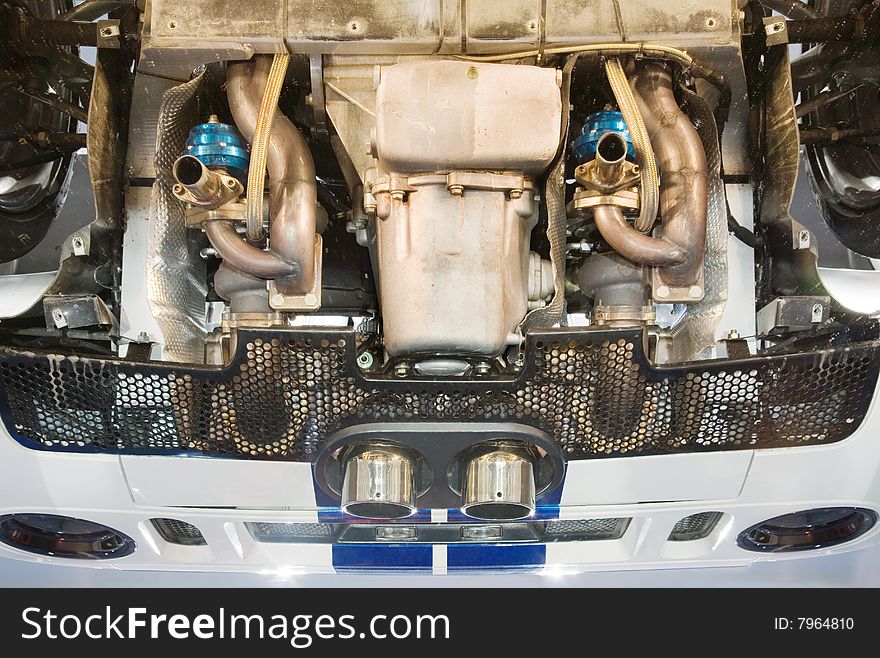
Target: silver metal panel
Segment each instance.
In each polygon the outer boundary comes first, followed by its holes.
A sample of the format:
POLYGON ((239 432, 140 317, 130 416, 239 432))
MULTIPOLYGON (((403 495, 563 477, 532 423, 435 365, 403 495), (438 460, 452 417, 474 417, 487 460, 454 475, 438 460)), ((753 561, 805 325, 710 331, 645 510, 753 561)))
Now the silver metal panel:
POLYGON ((561 101, 556 69, 551 68, 498 64, 470 64, 466 62, 434 60, 381 68, 381 80, 376 97, 375 137, 380 171, 398 174, 424 172, 483 169, 541 174, 552 162, 558 148, 561 119, 561 101))
POLYGON ((204 362, 205 327, 205 300, 206 296, 205 267, 189 238, 183 205, 170 191, 174 183, 172 165, 182 150, 190 128, 197 121, 195 100, 201 81, 199 77, 166 91, 164 96, 158 124, 155 163, 157 178, 153 188, 147 249, 148 259, 146 289, 152 312, 163 333, 165 342, 165 359, 198 363, 204 362))
POLYGON ((128 178, 155 178, 154 160, 156 151, 156 140, 159 112, 163 95, 166 91, 181 82, 148 74, 137 73, 133 89, 132 105, 129 123, 129 138, 126 165, 126 174, 128 178))
MULTIPOLYGON (((286 8, 287 0, 192 0, 153 0, 150 25, 153 37, 191 44, 204 36, 219 40, 230 39, 237 40, 255 37, 266 38, 283 36, 287 15, 286 8)), ((325 3, 324 7, 339 3, 325 3)))

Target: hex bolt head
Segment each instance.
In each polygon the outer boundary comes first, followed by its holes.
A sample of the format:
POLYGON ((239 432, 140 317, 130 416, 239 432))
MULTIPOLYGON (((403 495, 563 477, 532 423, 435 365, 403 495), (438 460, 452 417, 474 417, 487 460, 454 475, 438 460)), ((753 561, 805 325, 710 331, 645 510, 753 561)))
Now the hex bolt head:
POLYGON ((449 193, 454 196, 463 196, 464 187, 461 185, 453 184, 448 187, 449 193))
POLYGON ((697 298, 701 296, 703 292, 701 287, 697 285, 694 285, 689 288, 689 296, 693 298, 697 298))
POLYGON ((665 299, 670 295, 670 291, 669 287, 665 285, 660 285, 657 289, 655 293, 658 298, 665 299))
POLYGON ((392 200, 401 201, 405 200, 404 199, 404 192, 400 190, 393 190, 395 191, 391 191, 390 196, 392 200))
POLYGON ((307 293, 304 297, 304 303, 308 306, 315 306, 318 302, 317 296, 313 293, 307 293))
POLYGON ((397 376, 400 377, 406 376, 409 371, 409 364, 402 363, 395 366, 394 371, 397 376))
POLYGON ((285 296, 281 293, 276 293, 272 295, 271 302, 273 306, 277 307, 283 305, 285 301, 285 296))
POLYGON ((479 375, 485 375, 490 373, 491 367, 489 363, 485 362, 478 362, 474 367, 475 372, 479 375))

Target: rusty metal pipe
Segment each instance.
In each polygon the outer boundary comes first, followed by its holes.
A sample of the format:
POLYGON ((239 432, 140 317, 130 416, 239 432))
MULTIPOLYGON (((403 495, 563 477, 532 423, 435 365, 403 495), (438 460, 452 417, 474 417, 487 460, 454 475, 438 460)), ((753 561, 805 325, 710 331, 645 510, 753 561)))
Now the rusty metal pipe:
MULTIPOLYGON (((224 238, 222 244, 212 243, 222 257, 246 273, 265 278, 277 278, 276 285, 289 295, 310 292, 314 286, 317 203, 317 185, 314 162, 306 141, 288 118, 279 112, 275 116, 270 135, 268 167, 270 205, 269 210, 269 251, 260 256, 241 238, 237 238, 243 245, 233 247, 229 229, 220 222, 209 223, 206 227, 209 237, 224 238), (282 262, 286 265, 287 273, 279 276, 282 262), (208 231, 212 224, 222 225, 208 231)), ((272 57, 257 56, 252 61, 229 64, 227 79, 229 105, 237 126, 247 141, 253 141, 262 95, 266 87, 272 57)))
POLYGON ((661 182, 660 191, 661 239, 683 251, 686 257, 683 263, 663 267, 659 277, 669 286, 689 286, 698 280, 703 266, 706 239, 708 204, 708 187, 706 155, 699 135, 689 118, 683 113, 674 96, 672 72, 667 64, 645 61, 637 67, 633 83, 636 98, 658 160, 661 182))

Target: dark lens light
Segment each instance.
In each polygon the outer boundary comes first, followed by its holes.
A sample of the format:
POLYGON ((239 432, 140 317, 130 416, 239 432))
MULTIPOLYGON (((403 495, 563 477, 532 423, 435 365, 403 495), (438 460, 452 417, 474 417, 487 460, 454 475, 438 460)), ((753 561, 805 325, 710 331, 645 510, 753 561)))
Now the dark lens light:
POLYGON ((109 527, 89 521, 63 516, 47 514, 14 514, 0 517, 0 541, 15 548, 37 554, 78 559, 105 559, 123 557, 131 554, 135 550, 136 544, 130 537, 109 527))
POLYGON ((872 528, 877 520, 877 514, 871 510, 849 507, 837 507, 816 509, 792 513, 773 518, 751 527, 741 533, 738 538, 738 546, 748 550, 766 552, 799 551, 834 546, 854 539, 862 535, 872 528))

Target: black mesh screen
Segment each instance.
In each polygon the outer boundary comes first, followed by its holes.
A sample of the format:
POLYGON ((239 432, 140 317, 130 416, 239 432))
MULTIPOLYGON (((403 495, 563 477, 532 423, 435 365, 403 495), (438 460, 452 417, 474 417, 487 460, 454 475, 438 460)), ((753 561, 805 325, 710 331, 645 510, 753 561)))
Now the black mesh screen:
POLYGON ((839 345, 823 340, 822 347, 733 361, 707 361, 670 367, 653 367, 643 354, 641 333, 632 330, 558 331, 529 335, 526 362, 520 374, 467 380, 407 380, 388 375, 366 379, 357 367, 354 334, 348 331, 294 330, 271 332, 239 332, 239 350, 228 367, 209 368, 54 355, 0 348, 0 409, 8 429, 25 445, 41 449, 146 454, 198 454, 252 459, 313 460, 325 439, 338 429, 363 422, 454 421, 516 422, 540 427, 556 440, 568 459, 733 449, 771 448, 836 442, 850 435, 863 420, 874 392, 879 364, 877 340, 855 340, 839 345))
POLYGON ((681 519, 673 526, 669 536, 669 541, 690 541, 704 538, 710 534, 715 527, 722 516, 722 512, 700 512, 681 519))
POLYGON ((173 544, 192 546, 206 545, 206 542, 200 530, 195 526, 187 522, 176 519, 168 518, 152 518, 151 522, 163 539, 173 544))

